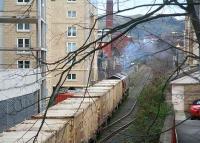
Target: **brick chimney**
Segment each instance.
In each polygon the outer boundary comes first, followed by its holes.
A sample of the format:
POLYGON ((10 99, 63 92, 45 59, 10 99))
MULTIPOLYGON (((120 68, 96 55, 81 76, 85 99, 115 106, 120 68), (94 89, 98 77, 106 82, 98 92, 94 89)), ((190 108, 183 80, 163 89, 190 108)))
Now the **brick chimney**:
POLYGON ((106 11, 106 16, 107 14, 106 19, 106 28, 109 29, 113 28, 113 14, 112 16, 113 10, 113 0, 107 0, 106 11))

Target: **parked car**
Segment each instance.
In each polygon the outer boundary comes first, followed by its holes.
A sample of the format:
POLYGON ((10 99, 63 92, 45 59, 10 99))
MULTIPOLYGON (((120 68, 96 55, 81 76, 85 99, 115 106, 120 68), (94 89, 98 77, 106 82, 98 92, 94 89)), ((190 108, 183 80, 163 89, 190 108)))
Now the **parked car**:
POLYGON ((199 118, 200 120, 200 99, 193 101, 192 105, 191 105, 189 110, 191 117, 191 119, 194 119, 199 118))

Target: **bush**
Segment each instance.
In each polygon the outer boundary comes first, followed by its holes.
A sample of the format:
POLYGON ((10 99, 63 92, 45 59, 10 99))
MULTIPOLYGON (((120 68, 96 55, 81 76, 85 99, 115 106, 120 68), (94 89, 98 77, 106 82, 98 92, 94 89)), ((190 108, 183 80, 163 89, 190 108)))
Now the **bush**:
POLYGON ((164 82, 164 78, 154 78, 152 82, 144 87, 143 91, 142 92, 138 98, 138 108, 135 118, 136 116, 135 124, 131 127, 132 132, 136 132, 145 137, 141 137, 134 141, 134 142, 138 142, 153 143, 158 142, 160 134, 155 134, 161 132, 165 118, 170 112, 171 111, 169 106, 165 102, 165 100, 162 95, 164 94, 162 93, 164 82), (155 122, 151 128, 150 127, 153 122, 155 122))

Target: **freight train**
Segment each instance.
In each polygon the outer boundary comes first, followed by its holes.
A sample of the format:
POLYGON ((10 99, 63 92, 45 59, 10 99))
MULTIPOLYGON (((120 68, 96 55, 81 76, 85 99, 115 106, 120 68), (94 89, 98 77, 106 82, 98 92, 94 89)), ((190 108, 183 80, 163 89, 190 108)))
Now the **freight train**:
MULTIPOLYGON (((128 94, 129 80, 128 75, 121 73, 113 76, 108 79, 100 81, 92 86, 88 87, 86 91, 84 90, 73 94, 73 96, 68 96, 66 100, 61 101, 57 99, 57 104, 49 108, 45 117, 45 121, 39 134, 37 138, 37 143, 82 143, 95 142, 97 134, 101 131, 102 127, 105 126, 108 120, 112 115, 113 112, 118 106, 121 102, 128 94)), ((25 143, 33 142, 33 140, 38 131, 42 121, 44 117, 44 111, 42 113, 35 115, 30 119, 26 120, 15 126, 0 134, 0 143, 25 143)))

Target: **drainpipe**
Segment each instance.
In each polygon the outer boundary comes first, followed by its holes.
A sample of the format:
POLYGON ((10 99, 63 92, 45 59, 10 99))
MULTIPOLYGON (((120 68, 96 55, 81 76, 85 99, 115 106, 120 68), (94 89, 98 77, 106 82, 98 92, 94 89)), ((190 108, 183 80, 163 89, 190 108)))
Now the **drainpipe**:
MULTIPOLYGON (((0 23, 0 47, 3 47, 3 24, 0 23)), ((5 2, 0 0, 0 11, 3 11, 4 3, 5 2)), ((3 64, 3 51, 1 51, 0 54, 0 64, 3 64)), ((0 12, 0 16, 4 15, 3 14, 3 12, 0 12)))

